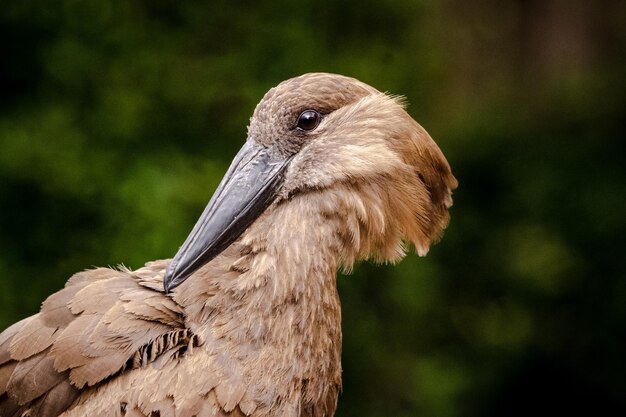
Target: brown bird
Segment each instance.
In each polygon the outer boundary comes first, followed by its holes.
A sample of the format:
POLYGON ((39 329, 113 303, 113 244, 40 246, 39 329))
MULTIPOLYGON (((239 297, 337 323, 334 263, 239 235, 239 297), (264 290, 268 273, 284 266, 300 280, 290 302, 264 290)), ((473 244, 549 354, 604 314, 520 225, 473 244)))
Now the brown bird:
POLYGON ((138 270, 98 268, 73 275, 63 289, 44 300, 40 312, 13 325, 0 334, 0 417, 171 416, 183 417, 230 416, 333 416, 341 383, 341 309, 335 281, 337 269, 350 270, 357 260, 372 259, 381 262, 397 262, 411 243, 422 256, 447 226, 455 181, 445 157, 426 131, 405 112, 402 99, 382 93, 354 78, 314 72, 285 81, 269 91, 255 109, 248 128, 248 137, 194 228, 174 259, 150 262, 138 270))

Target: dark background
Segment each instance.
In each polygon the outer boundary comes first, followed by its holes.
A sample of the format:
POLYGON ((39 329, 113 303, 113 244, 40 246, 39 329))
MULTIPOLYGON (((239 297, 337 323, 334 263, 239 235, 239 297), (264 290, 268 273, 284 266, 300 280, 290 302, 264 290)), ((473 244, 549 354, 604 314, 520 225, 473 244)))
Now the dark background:
POLYGON ((186 236, 243 140, 251 112, 266 90, 287 78, 311 71, 335 72, 356 77, 382 90, 407 96, 410 112, 440 144, 460 182, 447 234, 425 259, 410 255, 397 267, 362 264, 353 275, 338 277, 344 312, 344 389, 337 416, 422 416, 445 417, 605 414, 611 411, 626 412, 626 312, 625 235, 626 186, 624 122, 626 99, 626 3, 619 1, 516 0, 350 1, 276 1, 272 3, 232 1, 26 1, 4 2, 0 11, 0 328, 37 311, 43 298, 60 288, 72 273, 93 266, 124 264, 136 269, 149 260, 172 256, 186 236))

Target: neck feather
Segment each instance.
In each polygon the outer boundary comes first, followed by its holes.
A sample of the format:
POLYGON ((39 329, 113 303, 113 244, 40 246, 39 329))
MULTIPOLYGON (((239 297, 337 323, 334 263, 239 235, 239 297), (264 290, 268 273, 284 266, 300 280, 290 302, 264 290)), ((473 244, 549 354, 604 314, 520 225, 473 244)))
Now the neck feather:
POLYGON ((341 316, 340 303, 336 287, 336 272, 342 261, 341 253, 350 239, 346 239, 341 230, 343 219, 338 214, 331 215, 313 200, 320 198, 316 192, 297 196, 272 207, 250 227, 238 241, 181 285, 175 294, 176 301, 183 306, 187 314, 189 327, 205 341, 204 348, 217 351, 216 355, 227 355, 237 363, 241 372, 251 380, 269 380, 277 387, 288 387, 288 392, 275 393, 283 404, 296 404, 299 409, 311 408, 332 416, 341 383, 341 316))
POLYGON ((400 203, 392 203, 393 187, 385 186, 383 181, 372 180, 363 184, 337 184, 319 191, 304 192, 272 205, 235 243, 182 284, 175 293, 175 300, 185 309, 188 327, 204 341, 203 347, 211 357, 223 358, 214 363, 228 363, 228 373, 242 375, 246 381, 267 381, 261 387, 273 386, 284 391, 268 393, 264 390, 251 394, 270 415, 291 415, 283 410, 299 410, 296 415, 304 416, 333 415, 341 382, 341 309, 335 281, 338 267, 349 269, 356 260, 371 257, 382 260, 398 260, 403 254, 401 217, 409 215, 400 203), (395 218, 388 214, 392 206, 397 214, 395 218))

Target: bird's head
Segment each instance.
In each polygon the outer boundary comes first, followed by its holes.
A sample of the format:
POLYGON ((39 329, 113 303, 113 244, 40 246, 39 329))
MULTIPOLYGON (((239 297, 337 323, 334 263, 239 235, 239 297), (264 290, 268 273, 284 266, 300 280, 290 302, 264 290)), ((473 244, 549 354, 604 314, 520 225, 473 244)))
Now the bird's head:
POLYGON ((420 256, 424 254, 448 223, 448 209, 452 204, 451 191, 458 185, 443 154, 425 130, 406 113, 401 98, 385 94, 353 78, 328 73, 311 73, 285 81, 268 91, 256 108, 250 122, 247 141, 237 155, 193 230, 168 267, 164 281, 166 290, 171 290, 233 243, 267 208, 306 193, 320 193, 332 189, 336 198, 338 190, 358 189, 366 198, 355 199, 346 194, 343 204, 359 213, 360 221, 370 224, 369 231, 376 234, 375 241, 381 241, 377 248, 372 248, 373 255, 382 260, 393 260, 402 241, 412 242, 420 256), (357 206, 369 203, 375 206, 372 212, 357 206), (384 240, 394 241, 389 246, 384 240))

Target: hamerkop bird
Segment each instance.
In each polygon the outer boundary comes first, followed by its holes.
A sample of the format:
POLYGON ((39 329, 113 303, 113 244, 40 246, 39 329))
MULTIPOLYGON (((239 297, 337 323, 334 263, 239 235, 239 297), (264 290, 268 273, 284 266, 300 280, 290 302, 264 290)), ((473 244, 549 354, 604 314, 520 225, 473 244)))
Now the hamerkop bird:
POLYGON ((138 270, 98 268, 73 275, 63 289, 44 300, 40 312, 11 326, 0 335, 0 416, 92 416, 175 416, 179 417, 232 416, 333 416, 341 383, 341 310, 335 279, 339 267, 349 270, 356 261, 367 258, 383 262, 397 262, 411 243, 422 256, 446 227, 456 181, 443 154, 424 129, 404 111, 402 99, 382 93, 354 78, 315 72, 291 79, 270 90, 256 107, 248 129, 248 137, 202 215, 173 260, 151 261, 138 270))

